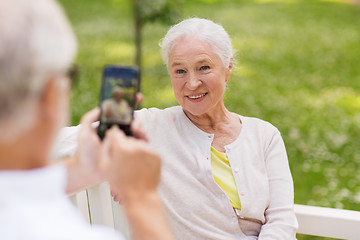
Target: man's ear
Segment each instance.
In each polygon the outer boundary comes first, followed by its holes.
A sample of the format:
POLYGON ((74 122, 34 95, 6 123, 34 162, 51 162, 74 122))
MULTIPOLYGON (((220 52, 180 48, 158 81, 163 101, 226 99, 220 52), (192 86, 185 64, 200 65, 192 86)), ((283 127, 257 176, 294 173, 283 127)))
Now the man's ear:
POLYGON ((60 99, 58 86, 57 81, 54 77, 52 77, 46 82, 40 101, 40 109, 39 113, 43 119, 53 118, 55 117, 58 111, 57 107, 58 109, 60 99))

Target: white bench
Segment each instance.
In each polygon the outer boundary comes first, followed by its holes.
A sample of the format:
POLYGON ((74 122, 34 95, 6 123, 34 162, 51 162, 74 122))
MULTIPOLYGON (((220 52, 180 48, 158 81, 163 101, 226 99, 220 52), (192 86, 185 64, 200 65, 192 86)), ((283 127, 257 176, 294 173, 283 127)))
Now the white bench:
POLYGON ((302 205, 295 205, 295 211, 299 225, 298 233, 310 235, 343 239, 356 240, 360 239, 360 211, 354 211, 338 209, 330 208, 318 207, 302 205))
MULTIPOLYGON (((295 211, 299 224, 298 233, 302 234, 334 238, 353 240, 360 240, 360 212, 356 211, 319 207, 300 205, 295 204, 295 211)), ((122 232, 127 239, 131 239, 131 233, 124 213, 120 205, 112 200, 108 184, 104 183, 80 192, 69 197, 80 210, 89 223, 106 225, 122 232)))

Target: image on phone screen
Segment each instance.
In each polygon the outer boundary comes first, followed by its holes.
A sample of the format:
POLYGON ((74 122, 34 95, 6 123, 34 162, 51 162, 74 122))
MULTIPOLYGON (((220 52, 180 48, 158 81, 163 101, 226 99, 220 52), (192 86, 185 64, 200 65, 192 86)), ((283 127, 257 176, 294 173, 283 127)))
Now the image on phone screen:
POLYGON ((101 92, 100 107, 101 108, 100 123, 98 130, 99 136, 103 138, 106 130, 115 124, 121 128, 127 135, 131 135, 130 131, 130 127, 133 117, 133 113, 135 105, 137 88, 138 73, 137 68, 113 66, 106 66, 104 70, 102 88, 101 92))

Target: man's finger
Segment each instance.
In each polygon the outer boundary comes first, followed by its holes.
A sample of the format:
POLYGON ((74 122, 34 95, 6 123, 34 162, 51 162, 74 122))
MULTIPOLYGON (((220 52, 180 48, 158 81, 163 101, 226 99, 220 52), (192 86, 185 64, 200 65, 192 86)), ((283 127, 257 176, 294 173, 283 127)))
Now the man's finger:
POLYGON ((136 104, 138 105, 142 103, 143 99, 144 98, 142 93, 141 92, 137 92, 139 93, 136 93, 136 104))
POLYGON ((120 151, 125 147, 126 143, 126 137, 122 130, 121 131, 117 125, 113 125, 110 129, 107 130, 105 135, 105 139, 108 139, 109 143, 114 151, 114 149, 119 149, 120 151))
POLYGON ((134 135, 137 139, 139 139, 143 140, 147 142, 149 141, 145 133, 143 126, 140 121, 139 121, 135 119, 132 123, 131 126, 131 130, 134 135))
POLYGON ((87 138, 88 138, 88 134, 95 131, 91 124, 99 119, 100 113, 99 107, 94 109, 88 112, 82 117, 80 126, 80 130, 78 135, 78 139, 87 138))
POLYGON ((99 108, 95 108, 85 114, 82 118, 81 120, 81 124, 88 125, 89 125, 94 122, 98 120, 100 116, 100 110, 99 108))
POLYGON ((103 171, 107 172, 107 168, 110 163, 110 157, 109 155, 111 154, 110 149, 110 141, 108 139, 104 139, 101 146, 100 153, 100 167, 101 167, 103 171))
POLYGON ((114 125, 106 132, 109 132, 109 136, 110 135, 112 139, 116 139, 116 141, 120 141, 120 142, 124 140, 125 137, 126 139, 126 137, 123 131, 119 129, 120 128, 116 125, 114 125))

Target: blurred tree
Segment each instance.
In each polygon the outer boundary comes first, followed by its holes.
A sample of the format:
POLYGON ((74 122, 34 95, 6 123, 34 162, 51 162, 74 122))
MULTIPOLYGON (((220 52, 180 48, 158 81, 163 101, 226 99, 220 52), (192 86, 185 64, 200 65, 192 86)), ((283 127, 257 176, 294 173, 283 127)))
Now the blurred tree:
POLYGON ((143 27, 145 23, 150 22, 159 21, 166 24, 172 24, 178 20, 181 14, 183 0, 133 0, 134 15, 135 25, 135 36, 136 52, 135 63, 141 71, 142 63, 141 65, 142 51, 142 33, 143 27))

